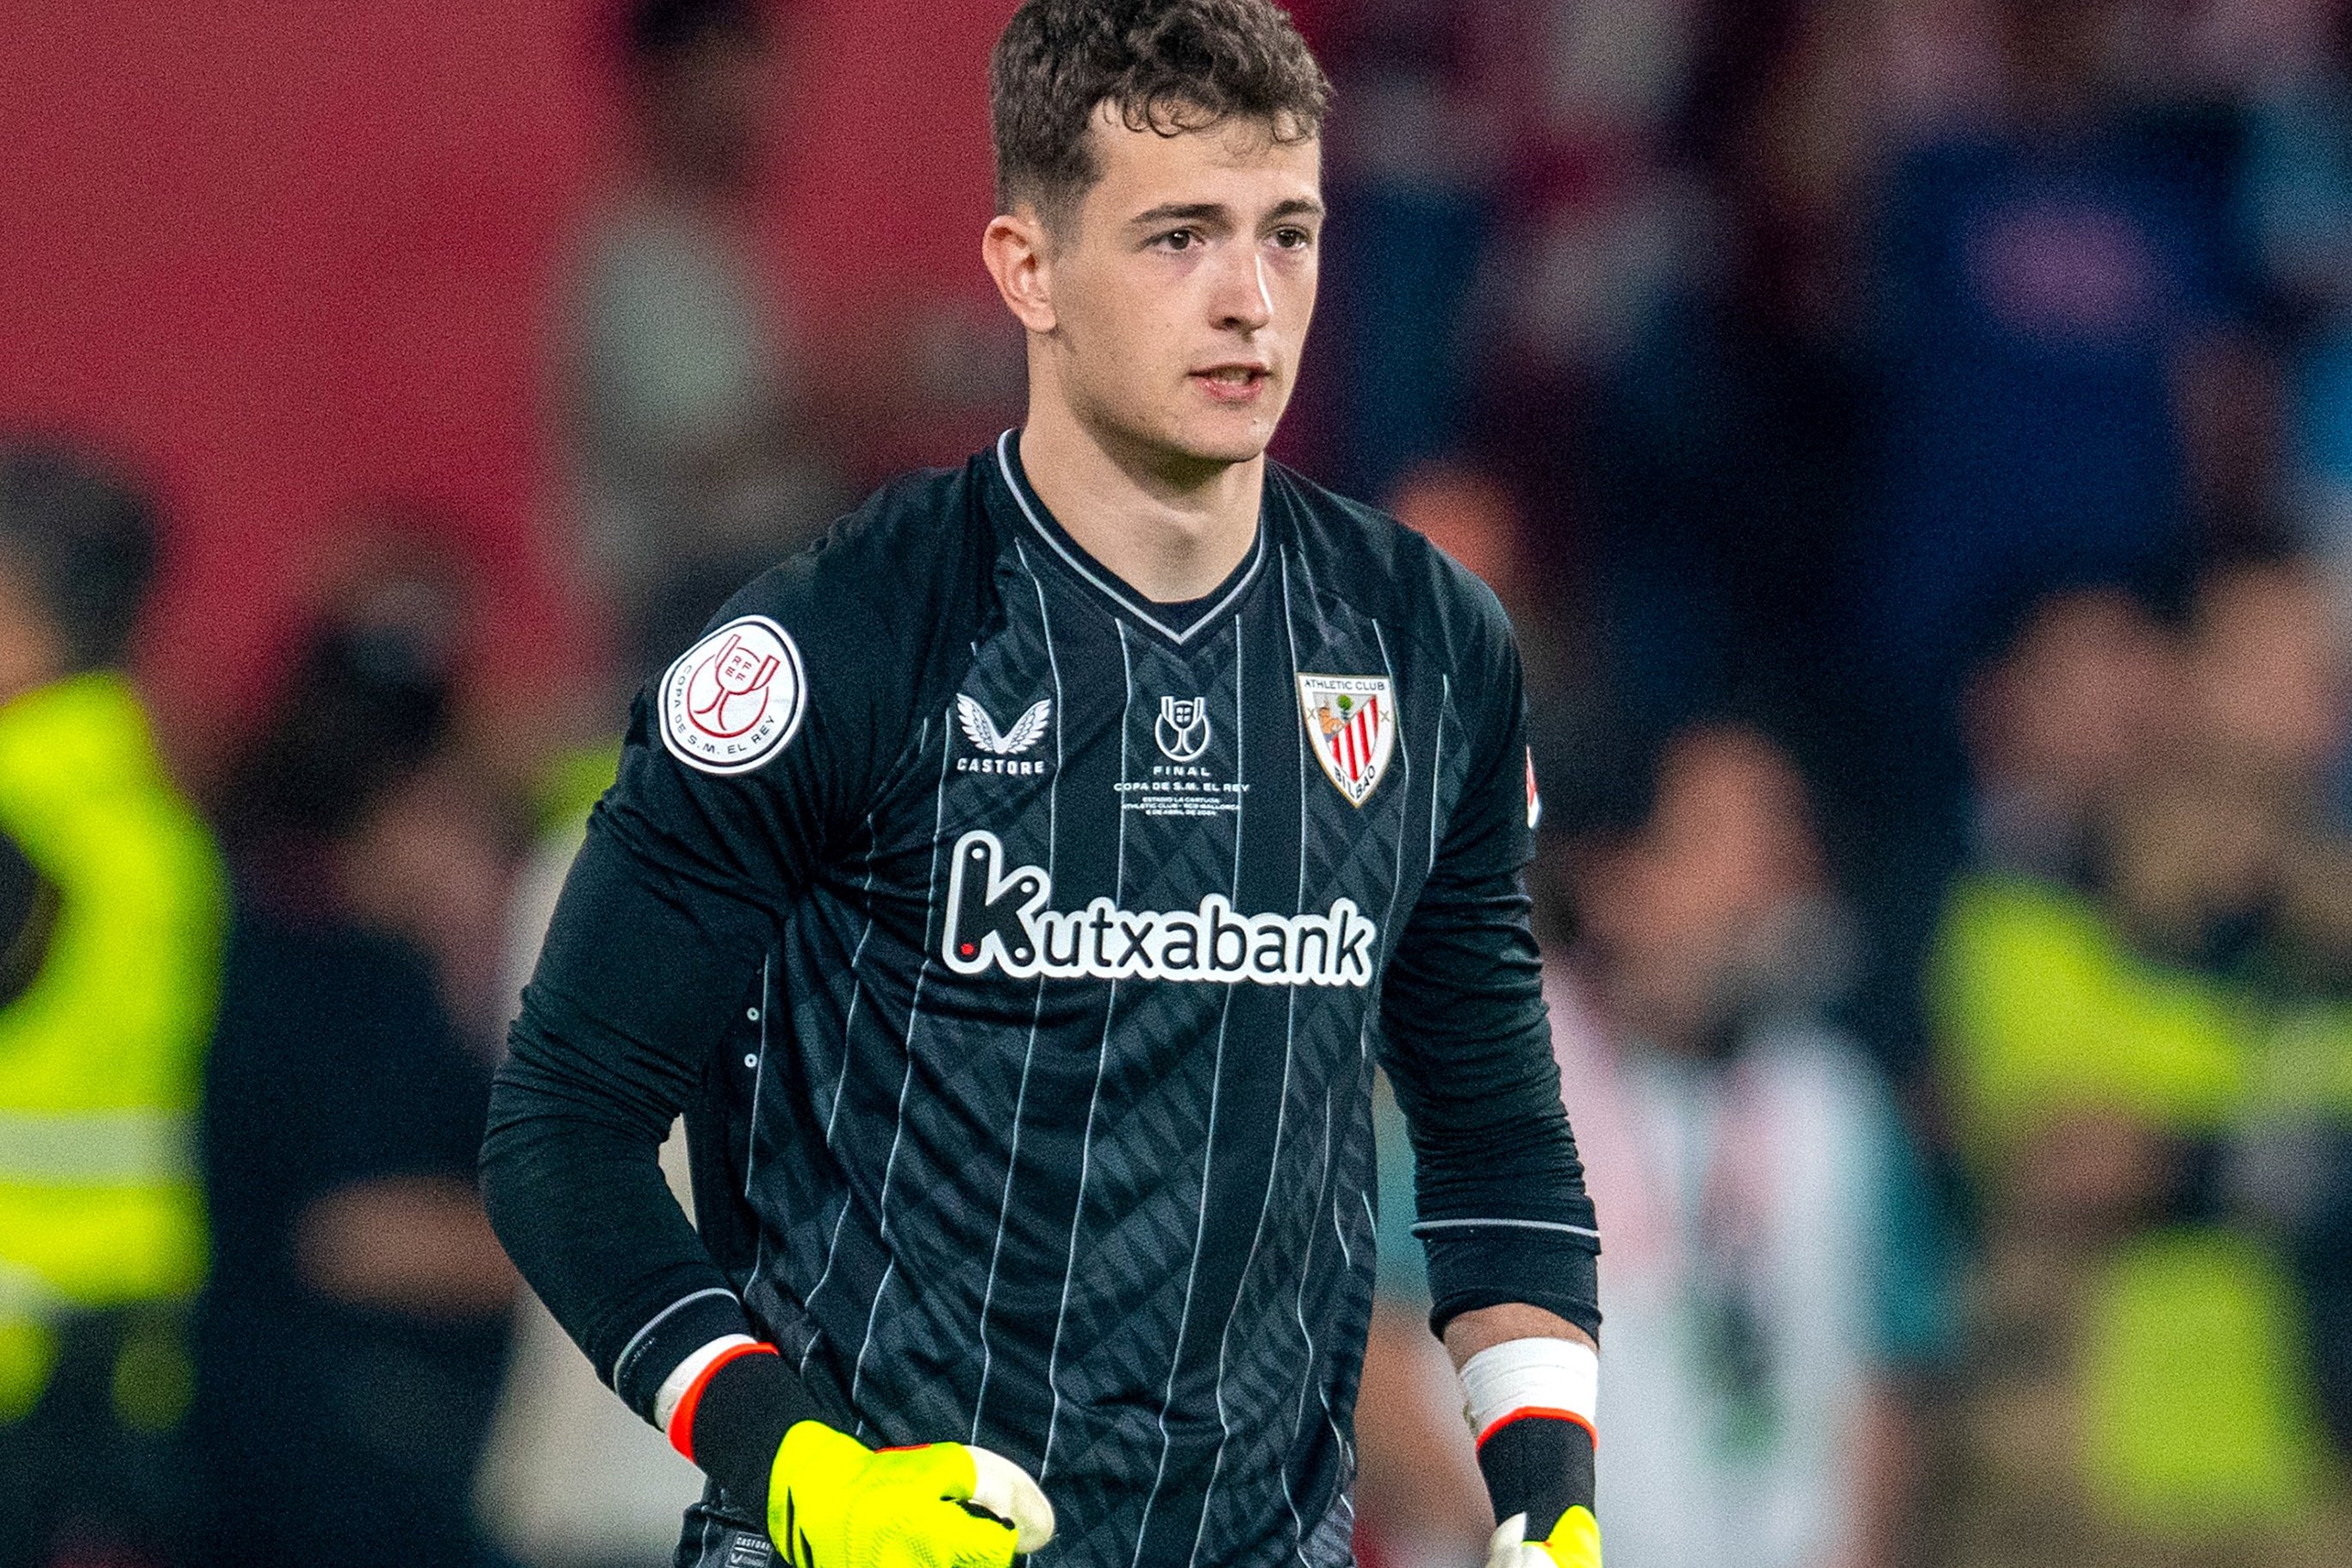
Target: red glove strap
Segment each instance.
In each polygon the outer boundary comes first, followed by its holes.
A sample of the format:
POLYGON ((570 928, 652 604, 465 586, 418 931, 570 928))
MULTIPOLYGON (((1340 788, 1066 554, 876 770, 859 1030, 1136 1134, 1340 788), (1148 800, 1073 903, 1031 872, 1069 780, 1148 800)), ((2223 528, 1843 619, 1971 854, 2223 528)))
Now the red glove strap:
POLYGON ((1564 1409, 1529 1406, 1513 1409, 1493 1422, 1476 1436, 1475 1447, 1482 1449, 1489 1438, 1514 1423, 1529 1418, 1540 1418, 1565 1421, 1580 1428, 1589 1436, 1597 1452, 1598 1436, 1593 1424, 1581 1415, 1564 1409))
POLYGON ((740 1357, 751 1354, 776 1355, 780 1353, 772 1344, 747 1343, 729 1347, 702 1370, 680 1397, 667 1428, 667 1437, 672 1447, 691 1462, 695 1458, 692 1444, 692 1428, 695 1415, 704 1391, 720 1369, 740 1357))

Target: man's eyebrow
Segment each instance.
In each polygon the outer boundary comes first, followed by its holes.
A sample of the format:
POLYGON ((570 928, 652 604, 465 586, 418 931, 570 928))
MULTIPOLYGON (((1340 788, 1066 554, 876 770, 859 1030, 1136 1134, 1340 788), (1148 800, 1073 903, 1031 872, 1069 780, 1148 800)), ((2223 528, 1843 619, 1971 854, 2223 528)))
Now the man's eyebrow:
POLYGON ((1166 203, 1136 215, 1129 220, 1131 225, 1139 226, 1171 222, 1212 222, 1228 220, 1230 211, 1222 204, 1203 202, 1200 203, 1166 203))
MULTIPOLYGON (((1139 226, 1172 222, 1231 222, 1231 208, 1221 203, 1166 203, 1133 216, 1129 224, 1139 226)), ((1276 205, 1266 216, 1271 220, 1307 216, 1321 216, 1325 211, 1323 203, 1312 197, 1292 197, 1276 205)))

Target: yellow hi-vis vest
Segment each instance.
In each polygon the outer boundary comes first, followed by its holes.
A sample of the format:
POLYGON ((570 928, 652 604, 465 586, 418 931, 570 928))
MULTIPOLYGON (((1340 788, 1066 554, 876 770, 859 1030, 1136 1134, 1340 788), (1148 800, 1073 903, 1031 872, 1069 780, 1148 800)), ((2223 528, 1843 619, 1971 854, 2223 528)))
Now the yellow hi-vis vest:
POLYGON ((19 999, 0 1011, 0 1321, 185 1297, 202 1282, 207 1241, 193 1141, 203 1056, 214 1018, 226 922, 226 881, 209 833, 167 779, 139 700, 121 678, 99 672, 59 680, 0 707, 0 826, 59 897, 43 965, 19 999))

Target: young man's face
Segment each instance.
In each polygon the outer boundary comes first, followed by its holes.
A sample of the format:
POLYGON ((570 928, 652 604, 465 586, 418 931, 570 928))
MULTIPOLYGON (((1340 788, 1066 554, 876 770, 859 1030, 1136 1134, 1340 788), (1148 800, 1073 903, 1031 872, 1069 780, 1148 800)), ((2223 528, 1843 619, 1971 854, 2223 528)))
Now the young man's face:
POLYGON ((1113 442, 1181 460, 1230 463, 1255 458, 1269 442, 1290 395, 1316 299, 1322 211, 1318 141, 1276 142, 1262 122, 1235 121, 1171 136, 1128 128, 1106 105, 1090 132, 1100 176, 1072 212, 1060 216, 1050 228, 1052 331, 1048 342, 1060 388, 1082 421, 1113 442))

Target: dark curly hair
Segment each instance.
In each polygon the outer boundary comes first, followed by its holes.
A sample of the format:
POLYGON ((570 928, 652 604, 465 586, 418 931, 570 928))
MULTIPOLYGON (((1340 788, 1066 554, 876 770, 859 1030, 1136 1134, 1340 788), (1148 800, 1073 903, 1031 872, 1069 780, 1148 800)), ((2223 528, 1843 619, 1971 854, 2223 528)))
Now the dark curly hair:
POLYGON ((1328 81, 1286 14, 1272 0, 1025 0, 996 42, 990 68, 999 209, 1030 202, 1049 223, 1066 216, 1098 175, 1087 133, 1099 106, 1108 102, 1129 128, 1172 135, 1236 118, 1263 121, 1278 142, 1301 142, 1318 136, 1331 100, 1328 81))

